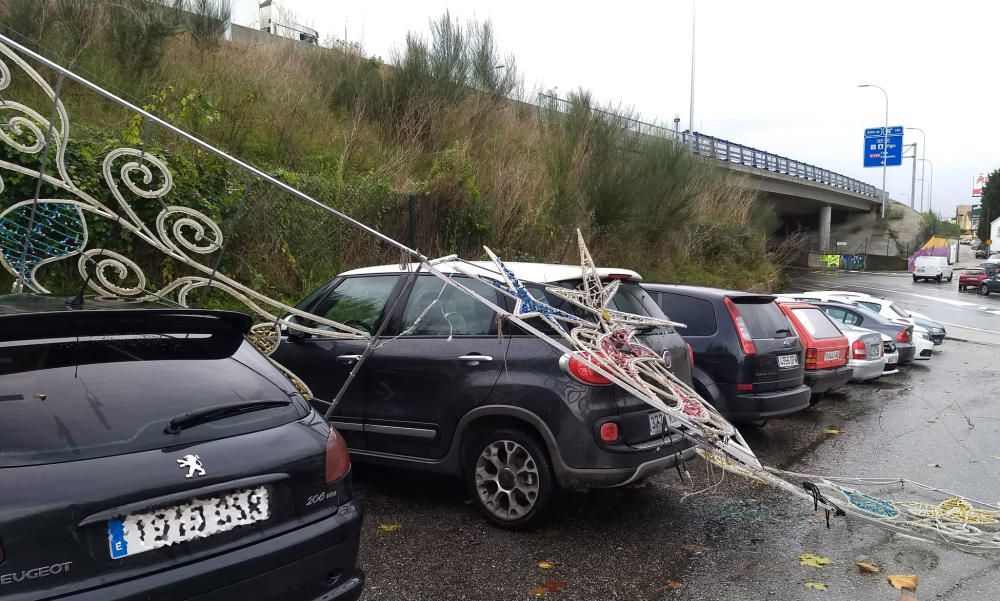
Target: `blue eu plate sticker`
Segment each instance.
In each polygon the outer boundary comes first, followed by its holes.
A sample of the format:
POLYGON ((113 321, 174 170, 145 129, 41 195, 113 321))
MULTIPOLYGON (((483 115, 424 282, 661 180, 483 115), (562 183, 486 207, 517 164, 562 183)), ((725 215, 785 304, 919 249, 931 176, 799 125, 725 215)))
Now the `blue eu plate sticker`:
POLYGON ((127 542, 125 539, 124 526, 123 522, 119 519, 114 519, 107 522, 110 553, 113 559, 124 557, 128 555, 127 542))

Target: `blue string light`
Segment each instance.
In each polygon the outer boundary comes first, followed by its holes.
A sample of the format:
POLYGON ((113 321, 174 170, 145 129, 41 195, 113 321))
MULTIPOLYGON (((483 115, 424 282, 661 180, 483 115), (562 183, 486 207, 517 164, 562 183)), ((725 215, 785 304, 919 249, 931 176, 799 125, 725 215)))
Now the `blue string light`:
POLYGON ((25 285, 36 291, 42 291, 41 287, 33 278, 33 270, 45 261, 73 255, 82 249, 86 240, 86 225, 78 208, 71 204, 63 203, 40 202, 36 205, 34 222, 29 234, 32 205, 28 203, 16 207, 0 216, 0 253, 15 276, 23 275, 25 285))

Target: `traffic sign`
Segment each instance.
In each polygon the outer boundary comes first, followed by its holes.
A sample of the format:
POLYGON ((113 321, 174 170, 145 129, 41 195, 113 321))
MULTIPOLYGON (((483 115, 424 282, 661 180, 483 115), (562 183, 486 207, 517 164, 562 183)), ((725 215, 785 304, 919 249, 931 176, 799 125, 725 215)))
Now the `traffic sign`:
POLYGON ((988 239, 984 242, 985 246, 990 247, 992 244, 992 239, 988 239))
POLYGON ((883 155, 885 159, 885 166, 898 166, 902 164, 903 126, 890 126, 886 136, 885 127, 865 128, 865 145, 863 167, 883 167, 883 155))

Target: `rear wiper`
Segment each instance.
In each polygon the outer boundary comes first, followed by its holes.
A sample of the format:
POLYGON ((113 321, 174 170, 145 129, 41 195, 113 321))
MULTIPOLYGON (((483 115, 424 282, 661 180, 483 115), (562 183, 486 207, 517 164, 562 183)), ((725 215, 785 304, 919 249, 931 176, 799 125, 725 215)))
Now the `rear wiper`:
POLYGON ((183 430, 200 424, 250 412, 272 408, 287 406, 291 404, 291 400, 254 400, 208 406, 179 414, 171 418, 164 430, 164 434, 178 434, 183 430))

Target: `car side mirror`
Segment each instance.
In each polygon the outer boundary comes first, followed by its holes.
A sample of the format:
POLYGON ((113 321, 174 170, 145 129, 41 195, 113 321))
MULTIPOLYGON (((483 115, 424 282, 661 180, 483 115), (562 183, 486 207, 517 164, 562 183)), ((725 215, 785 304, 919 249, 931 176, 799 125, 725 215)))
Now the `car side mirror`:
POLYGON ((307 326, 308 324, 307 319, 294 315, 289 315, 282 318, 280 327, 283 335, 287 337, 289 341, 300 341, 308 338, 312 335, 302 331, 293 327, 289 327, 288 324, 307 326))

